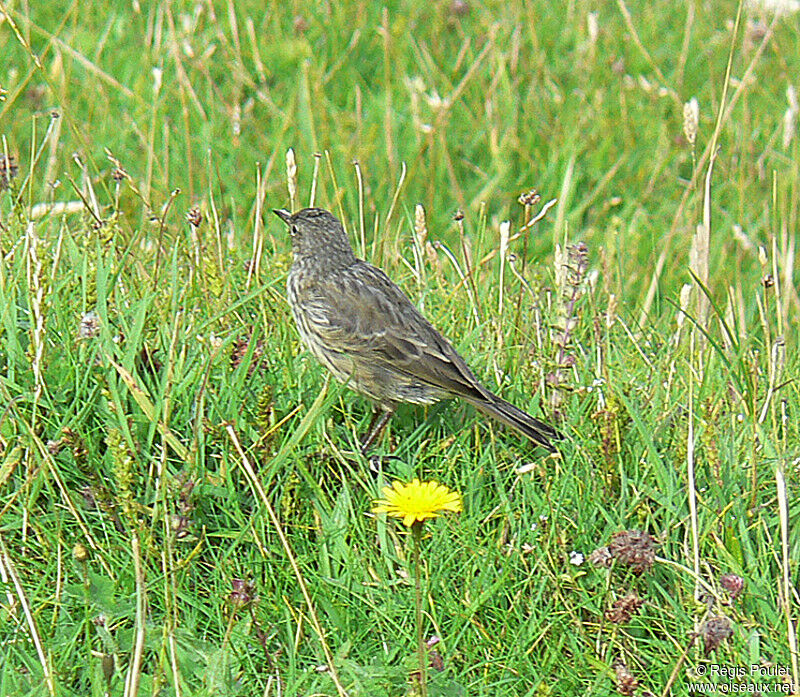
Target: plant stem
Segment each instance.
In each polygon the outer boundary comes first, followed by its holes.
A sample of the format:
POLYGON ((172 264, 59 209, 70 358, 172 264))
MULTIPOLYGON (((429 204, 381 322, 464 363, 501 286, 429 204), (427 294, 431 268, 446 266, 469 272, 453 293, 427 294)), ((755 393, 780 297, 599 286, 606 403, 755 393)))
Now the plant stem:
POLYGON ((421 573, 420 550, 423 522, 417 521, 412 525, 413 549, 413 558, 415 573, 415 600, 418 666, 418 679, 422 697, 428 697, 426 672, 427 664, 425 647, 423 639, 422 612, 421 573))

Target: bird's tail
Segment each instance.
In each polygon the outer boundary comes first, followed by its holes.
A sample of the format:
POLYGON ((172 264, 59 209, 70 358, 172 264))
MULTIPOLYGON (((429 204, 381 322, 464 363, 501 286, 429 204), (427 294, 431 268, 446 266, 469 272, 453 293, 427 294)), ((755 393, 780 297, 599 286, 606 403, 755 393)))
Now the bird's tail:
POLYGON ((551 441, 563 439, 563 434, 551 426, 536 418, 499 397, 493 395, 493 400, 468 400, 481 412, 520 432, 535 443, 542 446, 551 452, 557 451, 551 441))

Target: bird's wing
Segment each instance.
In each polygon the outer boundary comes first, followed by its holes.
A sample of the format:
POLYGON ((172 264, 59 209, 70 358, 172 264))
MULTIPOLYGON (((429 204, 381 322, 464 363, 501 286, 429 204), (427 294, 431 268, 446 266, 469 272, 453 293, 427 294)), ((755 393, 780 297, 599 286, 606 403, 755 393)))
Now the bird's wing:
POLYGON ((345 272, 316 284, 311 293, 304 293, 303 303, 306 319, 327 345, 349 355, 360 356, 389 370, 408 376, 456 395, 478 400, 494 400, 494 395, 481 386, 469 368, 452 346, 422 315, 400 289, 380 269, 360 261, 345 272))

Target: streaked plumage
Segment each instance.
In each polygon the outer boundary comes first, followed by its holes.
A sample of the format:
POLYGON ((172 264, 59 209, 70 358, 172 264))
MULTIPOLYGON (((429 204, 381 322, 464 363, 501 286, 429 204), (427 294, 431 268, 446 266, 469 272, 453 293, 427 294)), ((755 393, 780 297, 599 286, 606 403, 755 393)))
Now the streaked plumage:
POLYGON ((288 299, 301 337, 310 350, 338 379, 373 400, 380 407, 363 445, 364 452, 378 435, 400 402, 428 404, 450 397, 460 397, 482 412, 519 431, 536 443, 553 452, 552 440, 562 437, 555 429, 514 406, 483 387, 454 348, 427 320, 401 290, 383 271, 356 257, 340 222, 330 212, 317 208, 307 208, 292 214, 283 210, 274 211, 290 228, 294 258, 287 282, 288 299))

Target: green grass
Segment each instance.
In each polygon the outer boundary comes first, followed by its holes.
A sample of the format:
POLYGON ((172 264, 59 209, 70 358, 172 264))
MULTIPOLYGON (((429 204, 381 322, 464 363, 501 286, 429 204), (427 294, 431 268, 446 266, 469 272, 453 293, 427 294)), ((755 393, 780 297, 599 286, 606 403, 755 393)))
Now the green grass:
POLYGON ((2 2, 0 6, 0 151, 20 165, 0 206, 0 695, 337 695, 327 650, 343 690, 352 695, 404 695, 416 663, 409 537, 396 525, 368 513, 383 484, 396 478, 432 478, 462 492, 464 513, 433 521, 424 540, 426 637, 437 634, 444 670, 431 672, 430 695, 619 695, 614 665, 621 659, 641 684, 636 694, 686 693, 702 669, 772 664, 800 682, 786 619, 798 617, 798 309, 796 239, 800 194, 798 124, 784 143, 787 91, 800 70, 798 15, 778 19, 728 3, 465 3, 388 3, 148 3, 2 2), (552 458, 459 405, 401 410, 375 452, 387 455, 377 475, 357 451, 370 406, 333 381, 300 345, 283 294, 291 254, 285 228, 269 209, 315 202, 341 215, 357 248, 396 279, 490 385, 521 406, 558 422, 569 438, 552 458), (658 539, 655 565, 643 573, 569 563, 573 550, 587 555, 625 529, 645 529, 658 539), (694 633, 711 614, 730 617, 734 634, 707 657, 694 633), (706 201, 710 218, 710 252, 689 269, 693 236, 706 201), (604 617, 614 601, 634 589, 647 602, 621 625, 604 617), (512 234, 553 198, 544 219, 511 243, 501 265, 500 222, 510 220, 512 234), (701 107, 695 148, 683 133, 683 104, 693 96, 701 107), (564 248, 581 240, 587 245, 586 268, 565 272, 564 248), (744 596, 730 603, 718 579, 727 572, 744 577, 744 596), (298 161, 298 199, 290 203, 285 162, 290 146, 298 161), (425 207, 428 247, 414 231, 416 204, 425 207), (95 312, 97 335, 80 339, 81 319, 95 312), (516 200, 534 187, 543 199, 528 212, 516 200), (235 579, 247 579, 252 598, 231 599, 235 579), (185 219, 192 206, 203 216, 197 231, 185 219), (716 145, 709 196, 703 184, 716 145), (694 288, 679 318, 683 284, 694 288), (270 507, 292 552, 282 544, 270 507))

